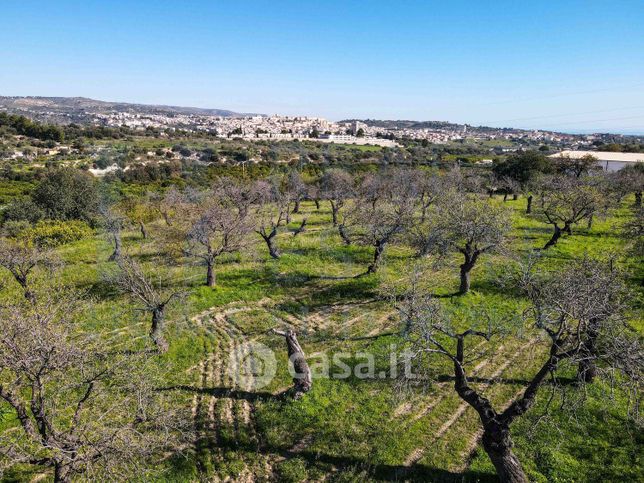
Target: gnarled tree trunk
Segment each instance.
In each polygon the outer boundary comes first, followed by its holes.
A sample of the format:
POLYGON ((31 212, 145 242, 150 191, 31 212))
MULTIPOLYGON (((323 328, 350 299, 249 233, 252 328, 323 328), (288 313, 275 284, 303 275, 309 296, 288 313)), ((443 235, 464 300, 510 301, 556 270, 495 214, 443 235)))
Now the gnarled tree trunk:
POLYGON ((209 287, 214 287, 216 284, 216 277, 214 271, 214 260, 207 260, 206 263, 207 265, 206 284, 209 287))
POLYGON ((277 233, 277 228, 274 226, 270 233, 267 234, 263 233, 259 233, 262 237, 267 245, 269 251, 269 255, 275 259, 280 259, 280 254, 274 240, 277 233))
POLYGON ((343 223, 338 225, 338 230, 341 237, 345 245, 351 245, 351 240, 348 234, 347 234, 345 225, 343 223))
POLYGON ((118 231, 113 233, 114 246, 114 250, 112 254, 110 256, 108 260, 109 261, 113 261, 117 260, 121 257, 122 245, 120 231, 118 231))
POLYGON ((152 310, 152 323, 151 327, 150 336, 153 342, 157 348, 159 352, 164 352, 168 350, 168 345, 166 341, 163 336, 164 325, 165 319, 165 306, 162 305, 157 307, 152 310))
POLYGON ((509 425, 495 422, 492 420, 488 424, 484 424, 484 432, 482 438, 482 445, 494 466, 500 481, 503 483, 528 483, 528 479, 524 472, 518 459, 512 450, 513 443, 510 434, 509 425))
POLYGON ((301 223, 299 227, 293 232, 293 236, 296 236, 305 230, 305 227, 307 223, 307 218, 304 218, 301 223))
POLYGON ((147 239, 148 237, 147 229, 144 223, 143 222, 139 222, 140 231, 143 239, 147 239))
POLYGON ((545 250, 556 244, 561 237, 562 235, 562 231, 560 227, 556 223, 552 226, 554 226, 554 232, 550 240, 544 245, 543 250, 545 250))
POLYGON ((332 223, 334 227, 337 226, 338 222, 338 217, 339 207, 337 203, 332 200, 330 200, 331 207, 332 211, 332 223))
POLYGON ((369 266, 367 270, 367 274, 375 273, 378 269, 383 254, 386 246, 387 242, 382 240, 375 243, 375 247, 373 259, 372 263, 369 266))
POLYGON ((529 195, 527 198, 526 214, 530 214, 532 213, 532 209, 533 195, 529 195))
POLYGON ((297 339, 297 335, 292 329, 285 331, 274 330, 274 333, 285 337, 289 359, 293 365, 294 372, 294 376, 293 398, 298 399, 312 389, 312 375, 303 351, 297 339))

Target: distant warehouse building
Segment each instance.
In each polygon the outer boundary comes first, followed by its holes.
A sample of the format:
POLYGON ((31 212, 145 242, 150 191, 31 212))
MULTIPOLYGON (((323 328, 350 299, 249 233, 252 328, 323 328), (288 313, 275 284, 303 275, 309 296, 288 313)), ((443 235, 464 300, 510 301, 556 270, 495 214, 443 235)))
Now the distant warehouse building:
POLYGON ((597 159, 597 165, 601 167, 603 170, 611 172, 619 170, 626 166, 638 163, 644 162, 644 153, 625 153, 617 152, 595 151, 580 151, 566 150, 550 156, 551 158, 566 157, 573 159, 579 159, 589 155, 597 159))

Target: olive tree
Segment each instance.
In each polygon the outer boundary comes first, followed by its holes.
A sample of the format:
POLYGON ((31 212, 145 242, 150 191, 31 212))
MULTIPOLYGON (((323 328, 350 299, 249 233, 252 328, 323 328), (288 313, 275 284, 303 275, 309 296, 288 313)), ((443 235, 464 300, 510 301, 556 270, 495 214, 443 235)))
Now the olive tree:
POLYGON ((247 211, 230 205, 223 200, 215 200, 207 203, 197 219, 190 227, 186 234, 186 245, 183 251, 189 256, 202 259, 206 266, 206 285, 212 288, 215 284, 215 276, 214 267, 216 259, 225 253, 233 253, 243 249, 247 242, 247 236, 253 228, 247 211))
POLYGON ((151 314, 150 338, 160 353, 168 350, 168 344, 164 337, 166 310, 170 304, 185 295, 185 291, 169 288, 167 283, 152 274, 146 273, 141 265, 131 257, 124 255, 118 259, 118 270, 110 276, 111 281, 124 293, 128 294, 136 305, 138 304, 140 310, 151 314))
POLYGON ((266 244, 271 257, 275 259, 280 259, 280 253, 276 245, 275 240, 281 226, 287 223, 289 211, 289 197, 282 192, 278 179, 271 179, 267 181, 261 180, 256 182, 254 186, 254 198, 256 201, 256 208, 254 213, 255 219, 255 232, 259 234, 266 244))
POLYGON ((0 239, 0 266, 9 271, 15 280, 20 286, 26 299, 31 301, 35 301, 35 294, 31 282, 31 277, 36 268, 40 266, 49 269, 55 268, 60 262, 50 251, 39 248, 33 247, 26 243, 7 239, 0 239))
POLYGON ((358 188, 359 196, 348 209, 345 218, 340 226, 342 238, 346 241, 350 240, 362 245, 374 247, 373 260, 367 268, 366 274, 375 273, 378 269, 387 246, 400 238, 412 224, 415 209, 416 196, 415 187, 409 178, 397 171, 385 173, 364 180, 370 186, 358 188))
POLYGON ((38 303, 5 303, 0 309, 2 328, 0 332, 0 397, 14 427, 0 433, 0 480, 4 469, 25 465, 50 474, 56 483, 65 483, 81 477, 91 480, 122 480, 145 472, 143 462, 161 450, 171 450, 180 440, 179 418, 172 408, 164 406, 162 396, 155 388, 155 376, 148 361, 149 356, 143 353, 116 353, 105 345, 96 332, 81 332, 76 318, 82 313, 83 305, 77 296, 63 291, 38 293, 38 303))
POLYGON ((354 186, 353 178, 350 174, 343 170, 334 168, 326 171, 321 178, 320 183, 320 189, 322 198, 330 202, 332 213, 333 227, 337 226, 338 222, 338 215, 339 211, 347 200, 353 196, 354 186))
POLYGON ((561 237, 563 233, 572 234, 573 225, 585 219, 588 220, 601 206, 601 196, 596 187, 577 178, 555 177, 548 177, 541 185, 537 206, 535 210, 535 216, 553 226, 553 233, 548 242, 544 245, 543 249, 547 249, 556 244, 561 237))
POLYGON ((435 253, 441 256, 456 252, 462 254, 463 262, 460 266, 460 281, 459 294, 466 294, 470 289, 470 273, 482 255, 498 249, 503 245, 511 229, 510 216, 508 210, 489 203, 485 200, 474 196, 452 193, 434 206, 428 217, 428 222, 421 237, 417 237, 416 244, 422 254, 435 253))
MULTIPOLYGON (((406 339, 410 345, 408 353, 418 366, 430 370, 435 358, 445 358, 452 363, 455 392, 478 413, 483 429, 481 444, 494 466, 501 481, 511 483, 526 483, 528 479, 513 448, 511 425, 534 405, 539 390, 547 379, 565 364, 580 364, 586 372, 589 362, 601 360, 622 371, 626 376, 639 378, 641 374, 642 353, 635 337, 628 337, 626 327, 619 312, 619 304, 615 304, 612 295, 597 296, 605 287, 607 275, 599 265, 582 260, 556 273, 544 275, 545 270, 529 262, 513 282, 513 286, 519 285, 530 300, 530 307, 525 313, 526 320, 497 320, 493 317, 456 318, 445 309, 437 299, 419 290, 415 283, 398 306, 405 329, 406 339), (513 329, 523 334, 525 322, 530 329, 529 336, 534 338, 534 344, 544 344, 545 355, 526 383, 523 392, 505 408, 497 408, 468 377, 471 362, 481 356, 481 348, 474 349, 469 341, 475 337, 488 341, 513 329)), ((580 379, 581 385, 588 380, 584 371, 580 379)))

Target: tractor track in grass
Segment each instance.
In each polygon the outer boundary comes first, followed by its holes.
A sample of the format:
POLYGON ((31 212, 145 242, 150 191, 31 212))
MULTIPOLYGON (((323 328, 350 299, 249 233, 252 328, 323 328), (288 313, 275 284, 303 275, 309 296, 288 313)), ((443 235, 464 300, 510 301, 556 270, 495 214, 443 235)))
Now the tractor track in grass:
MULTIPOLYGON (((198 371, 198 387, 193 399, 192 411, 196 430, 195 448, 197 467, 202 479, 218 481, 231 481, 254 482, 255 465, 263 463, 256 458, 252 459, 242 455, 245 466, 234 478, 227 476, 222 479, 212 475, 212 471, 217 469, 217 463, 223 462, 222 447, 234 448, 240 440, 259 449, 259 442, 254 417, 255 406, 250 400, 237 398, 226 390, 234 390, 234 382, 227 370, 231 354, 240 345, 248 341, 240 329, 229 319, 229 315, 261 308, 257 304, 243 307, 235 306, 206 311, 191 319, 204 334, 203 359, 196 367, 198 371)), ((195 372, 195 366, 187 371, 195 372)))
MULTIPOLYGON (((410 418, 407 423, 407 426, 420 419, 430 413, 449 393, 443 392, 436 397, 432 399, 429 403, 425 405, 410 418)), ((409 414, 414 408, 413 402, 405 401, 398 406, 394 411, 394 417, 400 417, 409 414)), ((473 368, 470 375, 478 375, 479 371, 488 365, 490 361, 489 359, 485 359, 473 368)), ((437 389, 441 390, 448 387, 452 383, 448 381, 437 383, 433 386, 437 389)), ((481 348, 485 342, 483 341, 477 344, 473 349, 475 351, 481 348)), ((495 350, 498 352, 502 351, 504 347, 503 343, 495 350)))
MULTIPOLYGON (((469 406, 469 404, 463 401, 436 432, 430 437, 428 442, 413 450, 404 461, 403 466, 410 468, 421 460, 429 446, 440 440, 449 430, 464 414, 469 406)), ((516 350, 514 354, 498 367, 495 371, 489 378, 490 381, 480 385, 477 389, 478 393, 484 391, 494 384, 494 380, 500 377, 516 359, 520 357, 528 348, 536 343, 536 340, 531 340, 516 350)))

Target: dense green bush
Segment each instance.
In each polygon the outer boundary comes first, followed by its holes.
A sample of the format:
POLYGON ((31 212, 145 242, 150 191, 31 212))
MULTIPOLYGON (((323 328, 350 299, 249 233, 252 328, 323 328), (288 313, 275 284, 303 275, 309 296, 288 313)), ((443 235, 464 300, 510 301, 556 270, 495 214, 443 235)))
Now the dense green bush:
POLYGON ((20 232, 20 237, 37 246, 42 247, 55 247, 69 243, 92 236, 93 231, 86 222, 75 220, 66 221, 48 220, 44 220, 39 222, 34 226, 20 232))
POLYGON ((2 213, 2 218, 5 223, 12 221, 25 221, 31 224, 38 222, 44 217, 44 211, 35 203, 29 198, 16 198, 9 203, 4 209, 2 213))
POLYGON ((37 185, 32 195, 33 200, 46 214, 47 218, 63 220, 83 220, 91 223, 95 218, 98 212, 99 196, 95 181, 91 176, 76 169, 70 168, 63 168, 48 173, 46 178, 37 185))

